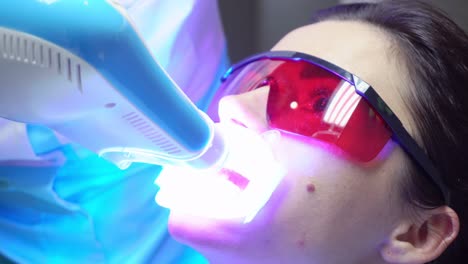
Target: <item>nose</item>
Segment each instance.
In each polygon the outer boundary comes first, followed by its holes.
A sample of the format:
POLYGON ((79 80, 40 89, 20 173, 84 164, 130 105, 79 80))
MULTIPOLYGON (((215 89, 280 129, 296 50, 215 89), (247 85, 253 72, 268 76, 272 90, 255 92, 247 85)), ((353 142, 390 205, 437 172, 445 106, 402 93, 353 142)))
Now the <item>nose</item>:
POLYGON ((245 93, 234 95, 230 95, 222 98, 219 103, 219 107, 218 111, 220 122, 232 122, 254 130, 260 133, 265 132, 268 128, 267 116, 266 112, 268 95, 270 89, 269 86, 264 86, 245 93))

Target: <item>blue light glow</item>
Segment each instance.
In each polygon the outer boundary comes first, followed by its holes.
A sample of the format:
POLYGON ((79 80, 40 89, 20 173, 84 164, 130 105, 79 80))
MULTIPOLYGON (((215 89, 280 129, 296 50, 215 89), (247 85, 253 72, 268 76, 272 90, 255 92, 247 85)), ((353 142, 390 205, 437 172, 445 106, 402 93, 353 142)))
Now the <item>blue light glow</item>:
POLYGON ((161 189, 156 196, 156 202, 160 205, 175 211, 187 214, 217 219, 235 219, 247 223, 251 221, 261 208, 265 205, 285 174, 285 170, 276 160, 269 145, 262 136, 253 131, 237 125, 229 124, 217 124, 216 129, 221 129, 227 141, 229 152, 228 156, 222 167, 227 169, 214 168, 203 170, 196 170, 188 167, 172 166, 166 166, 155 182, 161 189), (249 180, 245 189, 230 181, 226 171, 234 171, 249 180))

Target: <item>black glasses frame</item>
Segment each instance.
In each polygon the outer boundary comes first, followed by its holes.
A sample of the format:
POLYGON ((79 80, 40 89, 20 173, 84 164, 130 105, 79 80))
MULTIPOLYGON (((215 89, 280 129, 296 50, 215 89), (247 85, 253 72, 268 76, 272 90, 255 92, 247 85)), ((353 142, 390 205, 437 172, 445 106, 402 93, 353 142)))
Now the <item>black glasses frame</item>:
POLYGON ((254 56, 250 57, 231 67, 222 78, 223 82, 234 72, 248 64, 255 61, 265 59, 277 59, 299 61, 305 61, 315 65, 333 73, 342 79, 350 83, 355 87, 355 91, 366 100, 383 119, 392 132, 392 137, 418 166, 423 169, 430 181, 437 185, 442 194, 447 205, 450 203, 450 192, 443 180, 440 173, 429 158, 404 127, 399 119, 377 93, 374 88, 357 76, 329 62, 305 53, 290 51, 271 51, 258 54, 254 56))

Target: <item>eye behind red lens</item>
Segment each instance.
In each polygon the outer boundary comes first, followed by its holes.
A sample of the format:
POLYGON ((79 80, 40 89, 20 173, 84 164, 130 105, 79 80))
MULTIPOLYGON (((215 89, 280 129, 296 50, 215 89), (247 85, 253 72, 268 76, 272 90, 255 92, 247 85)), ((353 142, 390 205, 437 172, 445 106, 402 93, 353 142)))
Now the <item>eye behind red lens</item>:
POLYGON ((336 145, 349 155, 353 159, 360 162, 367 162, 373 159, 378 155, 390 138, 391 134, 381 119, 362 97, 356 93, 355 87, 331 72, 307 62, 286 62, 269 75, 270 80, 270 91, 268 99, 267 113, 271 127, 313 138, 336 145))

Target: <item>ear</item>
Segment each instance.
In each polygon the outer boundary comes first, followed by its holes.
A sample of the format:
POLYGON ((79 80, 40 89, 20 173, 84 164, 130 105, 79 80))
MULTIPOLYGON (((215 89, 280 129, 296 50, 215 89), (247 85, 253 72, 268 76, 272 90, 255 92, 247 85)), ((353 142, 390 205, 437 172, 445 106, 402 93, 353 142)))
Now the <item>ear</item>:
POLYGON ((447 206, 443 206, 437 208, 423 211, 420 215, 418 219, 413 221, 407 220, 395 227, 391 235, 382 248, 380 253, 382 257, 386 262, 391 263, 405 264, 426 263, 438 258, 454 240, 458 234, 459 230, 459 219, 454 210, 447 206))

